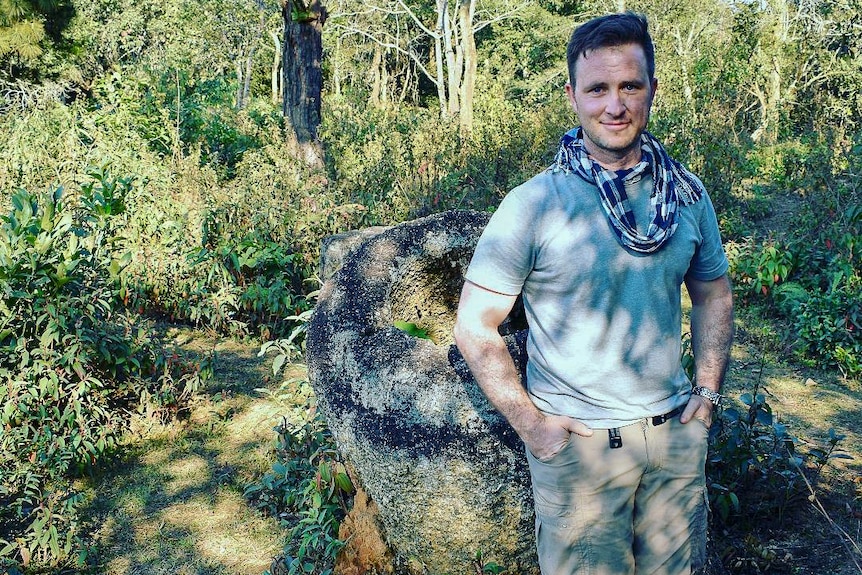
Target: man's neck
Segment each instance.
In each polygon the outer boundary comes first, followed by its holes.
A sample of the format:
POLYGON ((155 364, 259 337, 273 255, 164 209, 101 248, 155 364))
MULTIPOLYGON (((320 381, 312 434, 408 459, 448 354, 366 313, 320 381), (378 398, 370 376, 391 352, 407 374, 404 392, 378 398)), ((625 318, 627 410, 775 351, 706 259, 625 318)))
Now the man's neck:
POLYGON ((591 159, 597 163, 603 168, 610 171, 618 171, 632 168, 640 162, 642 158, 642 151, 639 145, 637 147, 617 157, 610 153, 595 153, 587 147, 587 151, 591 159))

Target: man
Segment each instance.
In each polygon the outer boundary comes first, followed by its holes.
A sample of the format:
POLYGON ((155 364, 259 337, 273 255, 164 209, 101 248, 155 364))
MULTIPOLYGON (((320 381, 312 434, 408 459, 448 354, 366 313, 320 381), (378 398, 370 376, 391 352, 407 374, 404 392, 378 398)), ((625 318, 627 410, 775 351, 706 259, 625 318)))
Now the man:
POLYGON ((728 361, 733 329, 732 297, 714 209, 700 181, 672 159, 646 129, 657 84, 654 74, 654 50, 644 17, 629 13, 605 16, 587 22, 574 31, 567 50, 569 80, 564 89, 581 125, 564 136, 553 166, 507 194, 484 231, 466 275, 455 330, 457 344, 484 393, 525 443, 533 483, 539 562, 544 575, 689 574, 703 559, 707 435, 728 361), (529 324, 526 391, 497 329, 521 294, 529 324), (685 283, 692 302, 691 324, 697 388, 692 386, 680 365, 681 316, 680 285, 685 283))

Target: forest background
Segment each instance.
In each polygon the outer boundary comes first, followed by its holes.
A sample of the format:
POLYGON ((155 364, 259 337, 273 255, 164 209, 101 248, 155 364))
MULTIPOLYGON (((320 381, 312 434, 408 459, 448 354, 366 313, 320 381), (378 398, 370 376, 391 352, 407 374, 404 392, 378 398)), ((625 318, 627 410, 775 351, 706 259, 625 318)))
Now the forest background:
MULTIPOLYGON (((659 89, 650 128, 674 155, 702 177, 718 210, 738 306, 738 336, 765 357, 781 358, 855 391, 862 373, 862 233, 862 23, 860 0, 567 2, 563 0, 335 0, 281 4, 267 0, 0 0, 0 293, 0 562, 15 569, 87 563, 76 512, 82 500, 70 482, 115 454, 131 410, 145 410, 167 419, 177 416, 211 373, 211 358, 188 358, 169 347, 152 327, 153 320, 181 322, 222 335, 257 339, 280 348, 279 365, 302 346, 302 329, 313 306, 319 242, 330 234, 370 225, 388 225, 446 209, 493 210, 504 193, 550 163, 559 138, 575 121, 563 95, 566 41, 574 25, 600 13, 628 9, 647 13, 656 45, 659 89), (286 29, 311 22, 322 29, 323 52, 319 125, 312 121, 311 154, 282 98, 301 83, 282 62, 286 29)), ((714 448, 711 503, 722 521, 747 514, 739 500, 744 486, 798 495, 803 467, 818 473, 837 455, 842 435, 832 432, 821 447, 800 453, 756 385, 740 412, 730 410, 714 448)), ((850 494, 847 509, 858 509, 861 494, 850 494)))

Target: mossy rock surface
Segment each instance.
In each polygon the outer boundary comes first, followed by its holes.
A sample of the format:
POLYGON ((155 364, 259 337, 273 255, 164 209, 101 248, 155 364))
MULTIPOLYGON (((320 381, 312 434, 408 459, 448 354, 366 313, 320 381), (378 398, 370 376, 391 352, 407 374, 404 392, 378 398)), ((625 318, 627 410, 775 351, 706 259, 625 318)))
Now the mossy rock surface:
MULTIPOLYGON (((451 338, 463 277, 477 241, 490 215, 480 212, 452 211, 412 221, 367 236, 344 258, 342 267, 324 284, 310 327, 307 341, 309 376, 340 450, 355 471, 358 481, 378 509, 382 531, 393 552, 393 567, 396 572, 437 574, 473 572, 476 553, 519 574, 538 573, 534 547, 532 499, 528 469, 521 441, 482 395, 451 338), (400 322, 411 323, 428 333, 428 338, 416 337, 395 326, 400 322)), ((525 366, 525 325, 520 307, 503 329, 514 358, 522 371, 525 366)))

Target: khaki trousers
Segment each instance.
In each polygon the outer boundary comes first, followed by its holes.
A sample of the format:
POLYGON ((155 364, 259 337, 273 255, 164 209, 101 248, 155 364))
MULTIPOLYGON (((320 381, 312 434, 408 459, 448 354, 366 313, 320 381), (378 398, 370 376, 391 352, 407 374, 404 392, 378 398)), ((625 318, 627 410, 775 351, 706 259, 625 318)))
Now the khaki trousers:
POLYGON ((608 430, 595 429, 593 437, 585 438, 573 434, 565 448, 548 461, 539 461, 527 450, 535 503, 537 548, 542 575, 688 575, 703 564, 705 553, 707 509, 704 473, 708 431, 704 423, 696 419, 683 426, 677 416, 655 426, 651 417, 618 429, 622 447, 611 449, 608 430))

